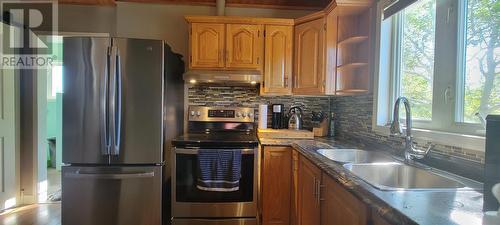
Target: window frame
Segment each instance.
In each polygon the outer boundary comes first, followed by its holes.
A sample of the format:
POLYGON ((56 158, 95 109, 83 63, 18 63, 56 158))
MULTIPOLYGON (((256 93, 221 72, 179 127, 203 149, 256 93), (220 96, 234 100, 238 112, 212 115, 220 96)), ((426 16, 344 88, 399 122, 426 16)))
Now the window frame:
MULTIPOLYGON (((466 22, 467 0, 436 0, 435 43, 433 90, 432 107, 432 120, 413 120, 414 128, 414 136, 418 139, 449 145, 453 145, 478 150, 484 151, 484 129, 481 124, 463 122, 463 91, 464 84, 463 71, 465 67, 464 61, 465 57, 465 35, 466 27, 458 25, 466 22), (457 57, 448 57, 454 53, 457 57)), ((401 65, 401 52, 400 45, 395 45, 393 41, 400 43, 402 35, 402 20, 399 13, 384 21, 382 20, 384 7, 392 0, 380 0, 377 4, 375 26, 375 56, 374 77, 374 115, 371 129, 380 134, 389 135, 388 125, 392 119, 392 108, 399 93, 399 77, 394 75, 399 73, 401 65), (386 31, 390 26, 390 32, 386 31), (389 50, 387 47, 389 41, 389 50)))

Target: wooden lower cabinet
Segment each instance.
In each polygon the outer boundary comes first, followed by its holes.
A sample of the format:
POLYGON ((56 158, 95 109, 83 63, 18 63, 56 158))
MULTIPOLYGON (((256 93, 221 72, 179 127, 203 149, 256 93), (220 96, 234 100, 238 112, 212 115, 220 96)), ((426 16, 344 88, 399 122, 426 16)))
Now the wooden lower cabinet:
POLYGON ((352 195, 333 179, 323 173, 322 181, 321 196, 322 200, 321 209, 321 225, 364 225, 368 224, 368 218, 367 207, 360 201, 352 195))
POLYGON ((321 170, 301 155, 299 157, 298 182, 298 225, 320 225, 320 200, 318 194, 319 185, 321 181, 321 170))
POLYGON ((299 153, 295 150, 293 150, 292 155, 292 171, 293 175, 292 184, 292 195, 291 216, 291 225, 297 225, 298 223, 298 208, 299 204, 298 199, 298 187, 299 158, 299 153))
POLYGON ((262 170, 261 175, 262 181, 261 185, 262 203, 262 225, 289 225, 290 223, 292 188, 292 153, 293 149, 289 147, 264 146, 263 151, 262 170))
POLYGON ((261 203, 262 221, 262 225, 367 225, 371 219, 376 225, 389 225, 374 212, 374 218, 370 218, 371 214, 366 205, 351 194, 340 184, 302 155, 290 147, 272 146, 263 146, 263 152, 261 178, 261 193, 262 199, 261 203))

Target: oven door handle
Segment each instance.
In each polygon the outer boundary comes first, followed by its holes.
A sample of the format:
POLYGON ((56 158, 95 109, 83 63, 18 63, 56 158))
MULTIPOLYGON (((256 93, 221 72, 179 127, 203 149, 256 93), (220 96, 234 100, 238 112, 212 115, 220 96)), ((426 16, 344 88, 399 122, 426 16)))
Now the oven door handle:
MULTIPOLYGON (((198 150, 201 148, 175 148, 175 150, 174 150, 176 154, 181 154, 196 155, 198 154, 198 150)), ((242 154, 247 155, 251 155, 255 154, 255 150, 257 149, 248 148, 246 149, 223 149, 226 150, 241 150, 242 154)))

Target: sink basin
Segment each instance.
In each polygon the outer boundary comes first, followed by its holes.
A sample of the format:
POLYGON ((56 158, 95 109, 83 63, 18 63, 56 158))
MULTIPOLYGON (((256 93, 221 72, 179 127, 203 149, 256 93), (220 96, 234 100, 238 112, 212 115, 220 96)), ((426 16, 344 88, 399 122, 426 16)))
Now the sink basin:
POLYGON ((318 149, 317 152, 331 160, 341 163, 359 163, 382 162, 393 162, 394 160, 390 157, 378 152, 372 151, 368 151, 357 149, 318 149))
POLYGON ((367 164, 347 164, 343 166, 357 176, 378 189, 383 190, 429 190, 458 189, 466 189, 466 185, 453 178, 437 174, 425 169, 422 169, 404 164, 398 163, 371 163, 367 164))

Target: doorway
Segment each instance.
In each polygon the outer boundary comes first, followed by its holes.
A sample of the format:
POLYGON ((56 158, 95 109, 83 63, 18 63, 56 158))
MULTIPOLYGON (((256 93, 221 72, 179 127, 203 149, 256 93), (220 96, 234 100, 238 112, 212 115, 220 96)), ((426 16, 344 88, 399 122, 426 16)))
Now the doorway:
POLYGON ((61 198, 61 176, 62 154, 62 111, 63 77, 63 38, 59 36, 50 36, 45 38, 52 42, 54 60, 52 66, 44 70, 38 70, 38 77, 38 98, 39 102, 38 107, 39 125, 38 129, 39 137, 38 168, 38 203, 60 202, 61 198))

